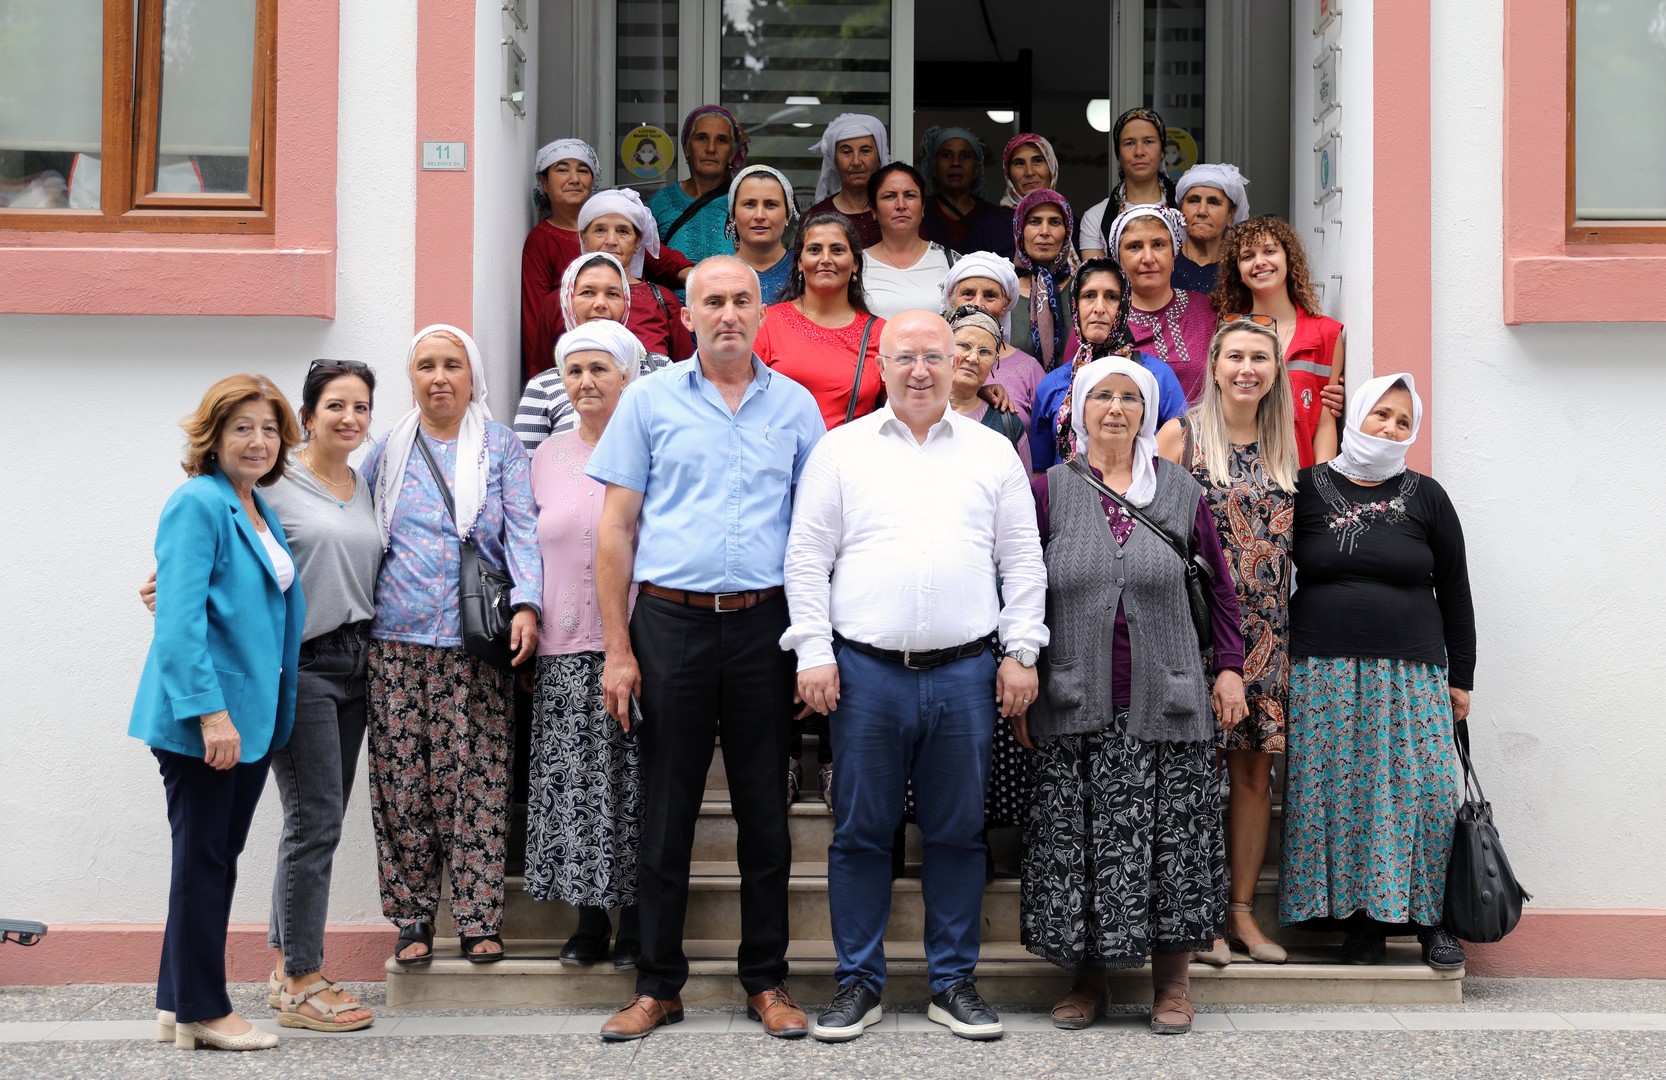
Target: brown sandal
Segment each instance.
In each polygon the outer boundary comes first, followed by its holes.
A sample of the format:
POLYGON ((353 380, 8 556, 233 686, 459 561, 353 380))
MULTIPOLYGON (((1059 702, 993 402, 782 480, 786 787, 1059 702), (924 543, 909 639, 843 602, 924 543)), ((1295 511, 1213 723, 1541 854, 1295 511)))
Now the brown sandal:
POLYGON ((1078 1030, 1087 1028, 1103 1015, 1106 994, 1103 988, 1077 984, 1052 1007, 1051 1014, 1054 1027, 1065 1030, 1078 1030))
POLYGON ((1194 1017, 1194 1009, 1187 992, 1166 989, 1159 991, 1152 1009, 1150 1021, 1151 1031, 1160 1034, 1172 1034, 1189 1033, 1194 1017))

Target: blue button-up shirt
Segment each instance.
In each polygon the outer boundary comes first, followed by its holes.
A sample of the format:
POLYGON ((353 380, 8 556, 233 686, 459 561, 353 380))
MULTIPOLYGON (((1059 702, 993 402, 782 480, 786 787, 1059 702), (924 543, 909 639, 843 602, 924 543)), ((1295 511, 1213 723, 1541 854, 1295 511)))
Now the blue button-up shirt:
POLYGON ((708 594, 781 586, 795 485, 813 446, 826 431, 819 408, 808 389, 752 358, 753 379, 733 415, 717 387, 703 376, 698 355, 641 378, 628 387, 587 465, 589 477, 643 493, 633 580, 708 594))

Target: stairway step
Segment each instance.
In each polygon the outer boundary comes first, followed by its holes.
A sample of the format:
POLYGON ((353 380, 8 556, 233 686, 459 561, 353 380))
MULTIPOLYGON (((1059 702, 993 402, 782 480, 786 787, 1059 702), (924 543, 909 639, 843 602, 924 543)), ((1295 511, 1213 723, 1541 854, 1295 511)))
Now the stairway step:
MULTIPOLYGON (((633 972, 616 972, 606 963, 589 969, 563 967, 556 958, 560 943, 511 939, 506 944, 508 958, 494 965, 473 965, 462 958, 451 942, 436 941, 435 960, 425 968, 402 968, 388 960, 388 1005, 395 1007, 466 1008, 577 1006, 617 1006, 628 999, 636 983, 633 972)), ((1192 998, 1199 1003, 1460 1003, 1463 972, 1436 972, 1421 963, 1416 945, 1391 944, 1384 964, 1362 967, 1334 963, 1334 950, 1299 950, 1285 966, 1240 963, 1221 970, 1192 964, 1192 998)), ((1011 943, 984 943, 977 971, 980 991, 991 1003, 1045 1008, 1068 988, 1070 975, 1011 943)), ((735 976, 737 940, 692 939, 684 943, 692 974, 681 995, 690 1005, 739 1005, 746 997, 735 976)), ((831 998, 837 957, 831 940, 798 939, 789 948, 792 987, 801 1001, 812 1007, 831 998)), ((918 942, 887 942, 889 977, 886 998, 893 1003, 923 1003, 930 997, 923 948, 918 942)), ((1148 967, 1111 973, 1113 1000, 1144 1005, 1151 999, 1148 967)))

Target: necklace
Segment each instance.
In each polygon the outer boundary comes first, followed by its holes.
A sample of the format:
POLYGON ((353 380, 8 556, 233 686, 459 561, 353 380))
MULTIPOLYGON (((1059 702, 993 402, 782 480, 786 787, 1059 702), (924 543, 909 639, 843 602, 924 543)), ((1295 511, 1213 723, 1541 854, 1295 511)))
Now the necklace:
POLYGON ((350 467, 347 481, 343 483, 333 483, 314 470, 304 452, 296 455, 303 465, 326 489, 328 494, 336 499, 340 508, 345 509, 354 492, 354 477, 350 467), (347 488, 347 495, 345 500, 335 494, 335 489, 347 488))

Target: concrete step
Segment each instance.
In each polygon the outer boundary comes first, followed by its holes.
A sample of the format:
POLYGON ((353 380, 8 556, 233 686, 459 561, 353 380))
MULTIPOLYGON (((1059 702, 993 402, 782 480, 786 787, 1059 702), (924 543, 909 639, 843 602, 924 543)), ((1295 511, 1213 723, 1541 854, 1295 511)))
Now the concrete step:
MULTIPOLYGON (((436 941, 436 957, 427 967, 403 968, 389 960, 386 967, 389 1006, 434 1008, 601 1007, 622 1005, 634 990, 633 972, 616 972, 606 963, 588 969, 564 967, 556 958, 560 942, 513 939, 507 940, 505 961, 477 966, 461 958, 453 941, 436 941)), ((1420 962, 1416 945, 1391 944, 1384 964, 1362 967, 1335 963, 1334 949, 1303 949, 1281 967, 1245 962, 1218 969, 1192 964, 1190 993, 1199 1004, 1230 1003, 1444 1004, 1462 1002, 1462 972, 1434 972, 1420 962)), ((977 969, 980 991, 991 1004, 1045 1009, 1068 989, 1071 976, 1013 943, 985 942, 977 969)), ((684 943, 692 974, 681 998, 689 1005, 737 1005, 746 997, 736 978, 736 940, 691 939, 684 943)), ((812 1009, 832 998, 837 958, 831 940, 798 938, 789 948, 790 986, 801 1003, 812 1009)), ((930 998, 923 949, 918 943, 887 944, 889 976, 885 999, 896 1006, 920 1007, 930 998)), ((1144 1004, 1150 1002, 1149 968, 1111 973, 1112 996, 1117 1002, 1144 1004)))
MULTIPOLYGON (((738 869, 733 862, 698 862, 691 865, 689 905, 685 923, 685 938, 708 940, 738 939, 741 932, 738 869)), ((507 880, 504 934, 517 939, 563 943, 576 927, 576 911, 561 901, 536 901, 524 890, 524 878, 512 877, 507 880)), ((789 925, 795 939, 831 939, 826 862, 796 862, 789 881, 789 925)), ((982 939, 987 943, 1013 943, 1019 941, 1020 882, 1009 877, 993 881, 984 889, 982 939)), ((924 899, 917 864, 909 868, 912 875, 892 882, 892 909, 886 940, 905 944, 922 940, 924 929, 924 899)), ((1276 918, 1277 884, 1275 872, 1266 869, 1258 881, 1254 910, 1266 934, 1290 948, 1300 944, 1334 945, 1341 937, 1280 930, 1276 918)), ((436 935, 448 939, 456 934, 444 903, 436 921, 436 935)))

